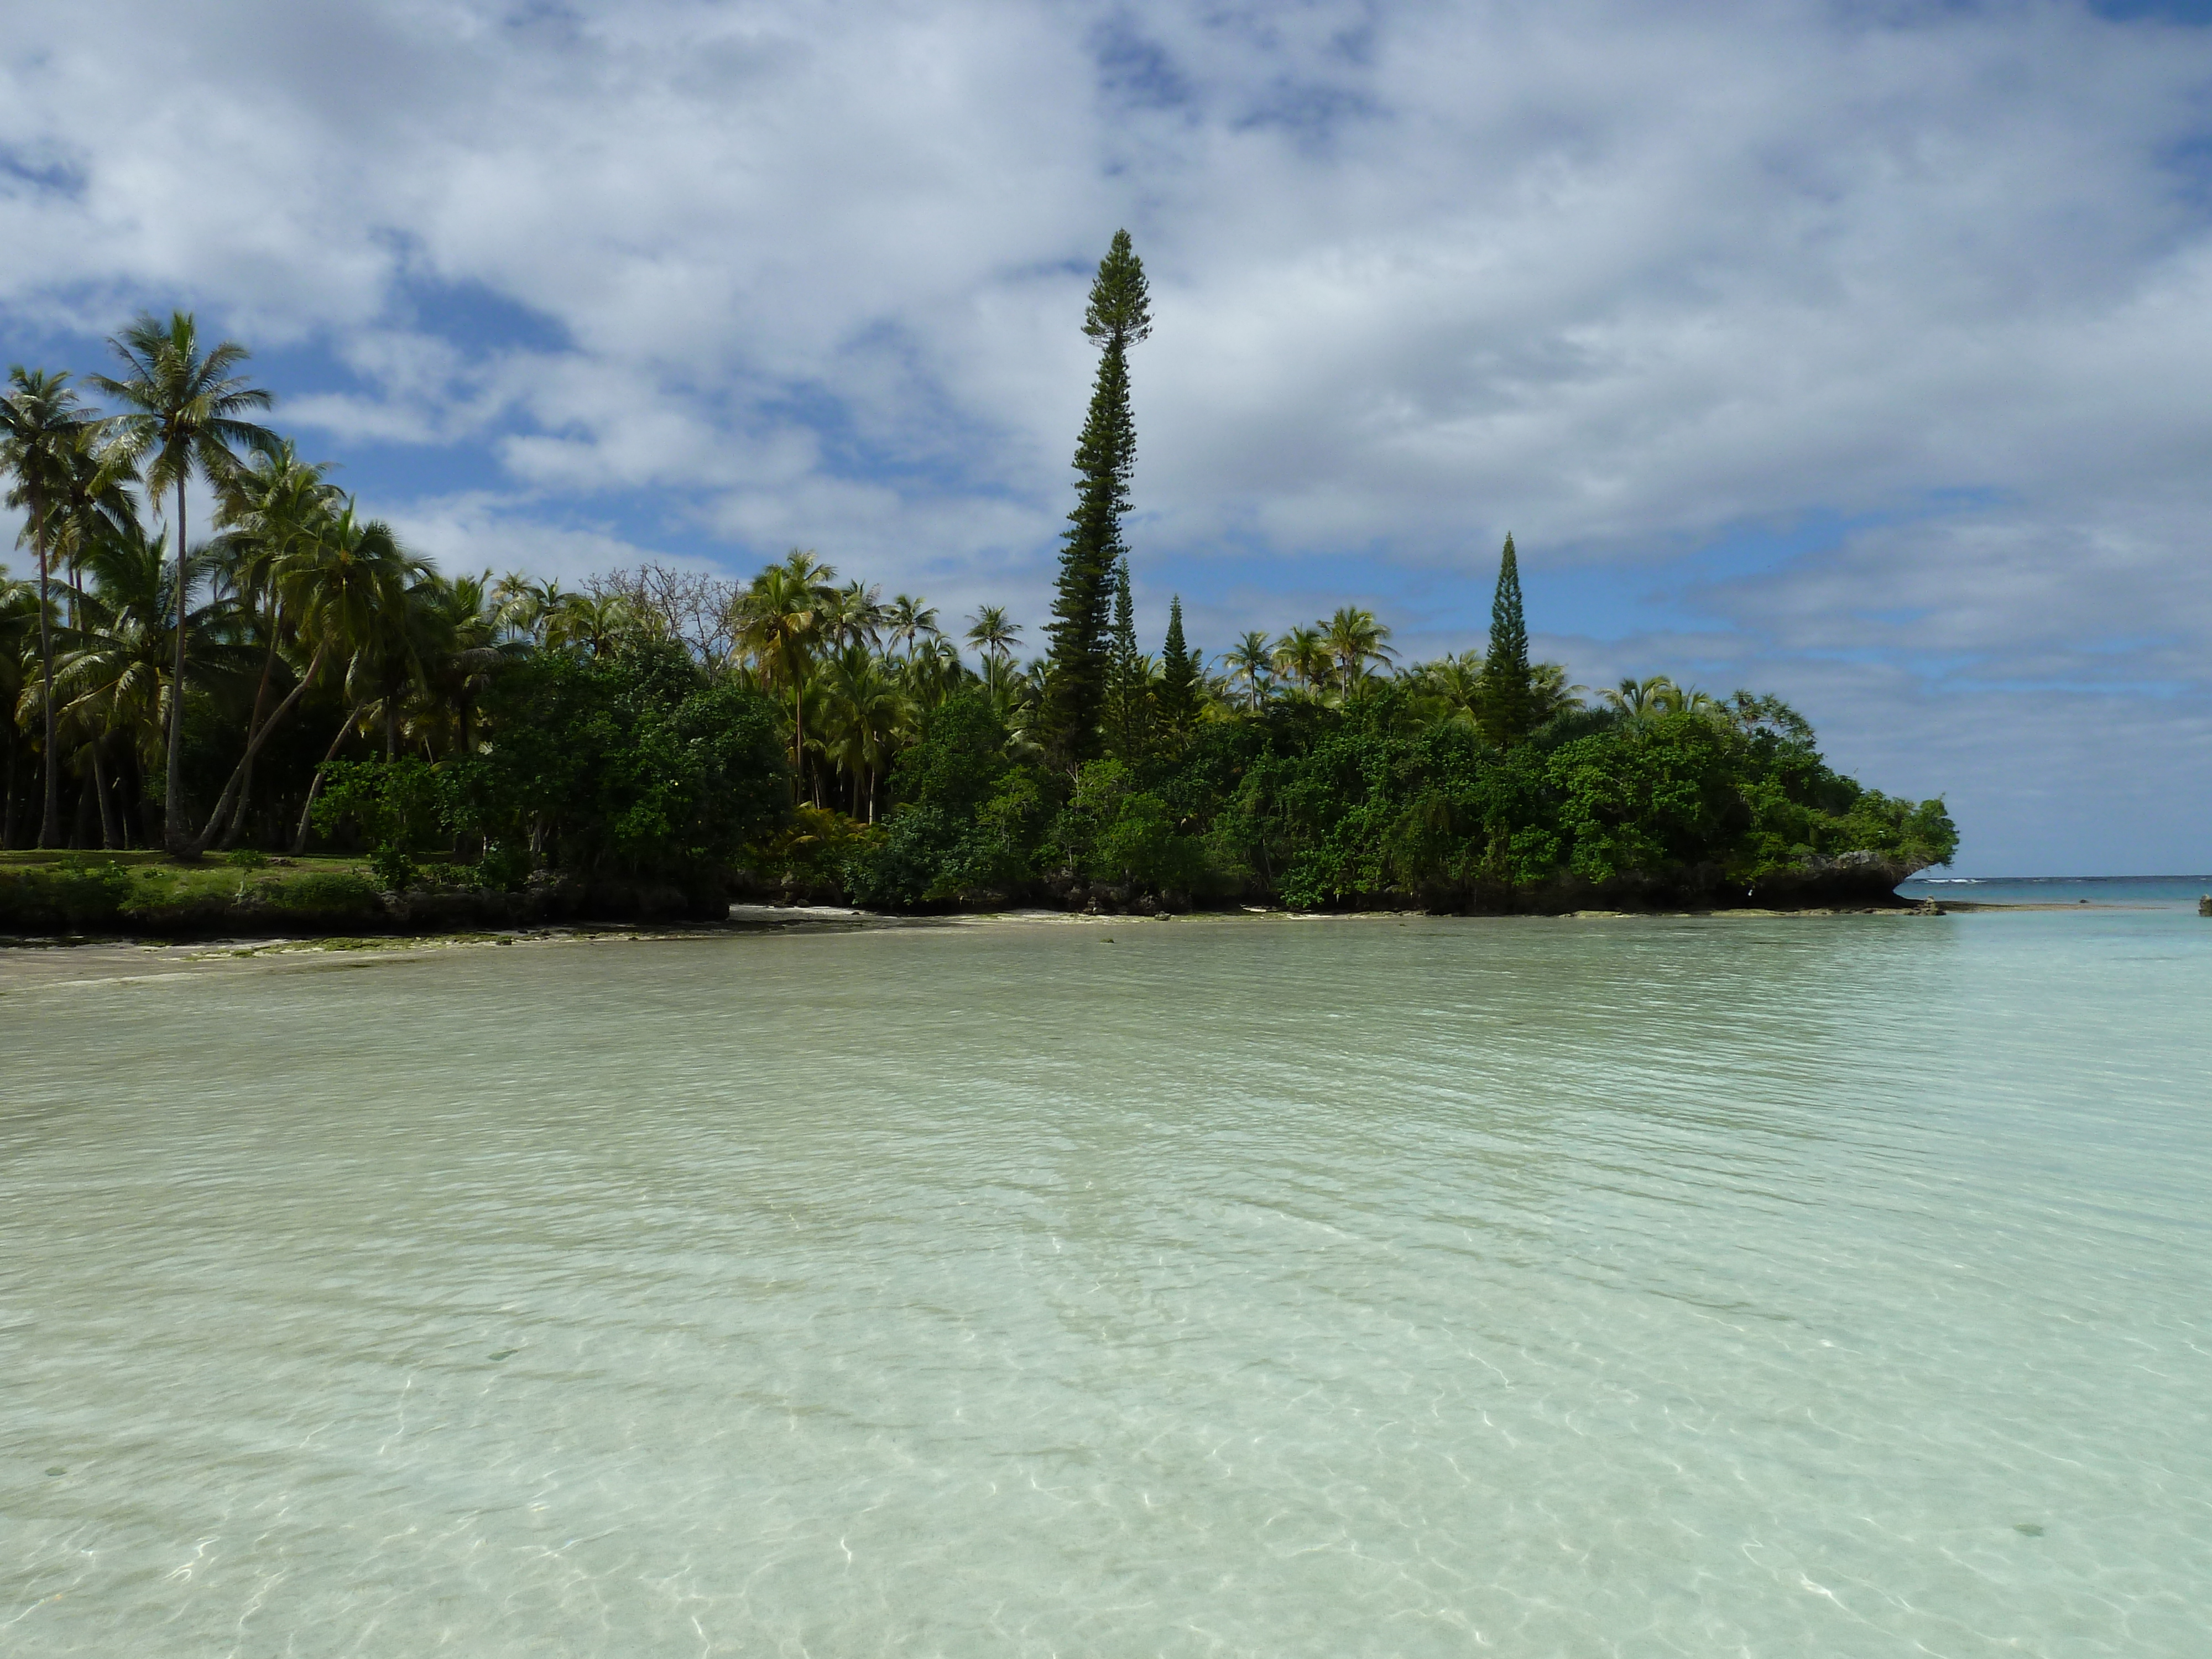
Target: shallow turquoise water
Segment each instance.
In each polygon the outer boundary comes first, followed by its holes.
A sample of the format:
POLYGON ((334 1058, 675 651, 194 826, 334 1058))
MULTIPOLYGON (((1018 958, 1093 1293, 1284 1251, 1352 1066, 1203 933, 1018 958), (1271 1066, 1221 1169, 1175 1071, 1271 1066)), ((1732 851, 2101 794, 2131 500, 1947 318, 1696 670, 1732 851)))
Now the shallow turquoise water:
POLYGON ((1906 897, 2005 904, 2076 904, 2182 908, 2194 913, 2201 898, 2212 893, 2212 875, 2137 877, 1981 877, 1917 876, 1900 884, 1898 891, 1906 897))
POLYGON ((2212 1651, 2212 1104, 2204 1079, 2212 925, 2175 912, 1771 921, 1218 921, 1016 925, 479 951, 20 992, 0 1005, 0 1650, 12 1654, 2199 1655, 2212 1651))

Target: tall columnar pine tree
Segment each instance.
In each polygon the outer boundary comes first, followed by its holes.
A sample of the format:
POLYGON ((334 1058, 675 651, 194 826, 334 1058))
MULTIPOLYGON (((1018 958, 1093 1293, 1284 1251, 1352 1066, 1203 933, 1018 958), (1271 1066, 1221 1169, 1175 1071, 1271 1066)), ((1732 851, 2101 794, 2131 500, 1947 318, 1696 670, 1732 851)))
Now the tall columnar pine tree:
POLYGON ((1516 556, 1511 534, 1505 538, 1494 598, 1488 647, 1482 672, 1482 702, 1488 735, 1503 746, 1510 746, 1526 737, 1533 723, 1534 702, 1531 694, 1531 667, 1516 556))
POLYGON ((1198 703, 1199 657, 1188 647, 1179 595, 1171 599, 1169 623, 1162 657, 1162 679, 1158 697, 1161 723, 1169 732, 1186 733, 1195 722, 1198 703))
POLYGON ((1117 759, 1133 760, 1143 755, 1150 738, 1151 710, 1148 667, 1139 652, 1134 625, 1132 586, 1127 558, 1117 559, 1114 571, 1112 625, 1109 641, 1106 684, 1102 717, 1106 751, 1117 759))
POLYGON ((1079 474, 1077 506, 1069 515, 1054 606, 1042 725, 1059 757, 1073 765, 1098 755, 1109 666, 1109 612, 1115 567, 1125 550, 1121 522, 1129 508, 1135 444, 1127 359, 1127 348, 1151 332, 1147 283, 1127 230, 1119 230, 1097 270, 1083 331, 1102 349, 1094 392, 1073 462, 1079 474))

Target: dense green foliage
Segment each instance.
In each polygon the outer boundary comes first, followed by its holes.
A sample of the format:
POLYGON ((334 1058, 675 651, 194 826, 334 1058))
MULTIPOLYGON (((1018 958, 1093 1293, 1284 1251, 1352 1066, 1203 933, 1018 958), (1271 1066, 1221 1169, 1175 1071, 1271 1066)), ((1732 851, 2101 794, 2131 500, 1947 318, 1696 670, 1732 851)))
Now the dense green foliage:
POLYGON ((599 874, 693 880, 708 878, 733 863, 745 843, 781 821, 787 809, 789 785, 775 710, 760 692, 734 681, 708 682, 678 649, 655 643, 591 660, 547 655, 514 665, 495 680, 485 714, 501 735, 480 755, 464 761, 456 783, 457 829, 512 848, 528 843, 537 859, 561 868, 599 874))
POLYGON ((1134 762, 1101 759, 1072 775, 1006 758, 1004 732, 982 696, 966 693, 936 710, 901 763, 889 836, 850 860, 852 887, 862 902, 910 907, 1016 897, 1188 902, 1240 897, 1318 908, 1389 903, 1504 907, 1583 895, 1626 893, 1693 902, 1802 873, 1823 860, 1856 852, 1913 866, 1946 860, 1956 835, 1940 802, 1902 803, 1863 789, 1826 767, 1796 717, 1772 702, 1742 697, 1719 712, 1670 712, 1638 720, 1610 710, 1565 712, 1509 748, 1467 723, 1427 717, 1413 687, 1389 684, 1348 707, 1285 703, 1256 718, 1217 720, 1134 762))
POLYGON ((410 756, 335 765, 314 815, 326 832, 352 825, 373 848, 372 864, 392 888, 410 884, 413 854, 462 842, 482 848, 477 863, 495 885, 517 885, 532 867, 546 866, 592 878, 613 877, 713 886, 752 841, 781 823, 789 804, 782 736, 772 704, 757 690, 737 682, 708 682, 682 651, 663 641, 640 641, 634 649, 586 659, 551 653, 512 659, 490 678, 480 716, 494 736, 476 751, 434 765, 410 756))
POLYGON ((13 375, 1 444, 40 579, 0 584, 0 844, 226 851, 246 861, 228 888, 77 865, 7 874, 0 926, 72 927, 245 905, 318 927, 404 918, 398 895, 476 896, 488 915, 676 892, 688 913, 708 915, 733 889, 905 908, 1019 902, 1149 908, 1212 902, 1504 908, 1794 897, 1863 869, 1875 894, 1901 868, 1948 860, 1957 838, 1941 801, 1893 801, 1832 771, 1800 715, 1769 697, 1708 696, 1656 675, 1586 696, 1559 665, 1532 660, 1515 545, 1502 550, 1486 646, 1437 661, 1399 665, 1387 625, 1356 605, 1275 637, 1253 630, 1212 665, 1188 642, 1177 597, 1157 656, 1143 649, 1121 531, 1133 453, 1125 349, 1150 329, 1143 270, 1123 234, 1099 269, 1085 328, 1102 349, 1048 657, 1018 664, 1019 628, 1000 605, 977 609, 963 657, 925 600, 845 580, 811 551, 796 550, 742 585, 653 567, 592 578, 580 592, 520 574, 443 577, 270 434, 169 404, 193 386, 237 410, 263 400, 231 374, 239 348, 199 353, 186 318, 125 337, 125 416, 97 417, 44 371, 13 375), (191 471, 216 483, 216 534, 180 559, 155 517, 191 471), (251 862, 310 848, 353 856, 356 867, 277 876, 251 862))

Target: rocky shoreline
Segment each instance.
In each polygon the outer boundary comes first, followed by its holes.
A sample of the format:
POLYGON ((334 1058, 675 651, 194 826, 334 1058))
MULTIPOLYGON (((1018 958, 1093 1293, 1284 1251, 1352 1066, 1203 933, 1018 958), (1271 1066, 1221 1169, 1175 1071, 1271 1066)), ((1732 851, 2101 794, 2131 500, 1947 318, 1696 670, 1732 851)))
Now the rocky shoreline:
MULTIPOLYGON (((759 884, 689 890, 668 884, 579 881, 542 873, 516 892, 444 886, 380 891, 360 875, 243 876, 228 890, 161 896, 118 878, 112 869, 70 868, 37 882, 0 872, 0 938, 21 941, 94 938, 179 941, 509 934, 574 927, 718 928, 757 927, 778 915, 826 919, 822 905, 842 906, 841 894, 759 890, 759 884)), ((1536 890, 1474 884, 1317 914, 1421 912, 1437 915, 1548 916, 1896 913, 1940 914, 1941 908, 1895 892, 1914 868, 1864 854, 1815 862, 1741 886, 1716 870, 1694 868, 1601 884, 1563 880, 1536 890)), ((850 921, 1030 914, 1136 917, 1278 909, 1264 897, 1208 902, 1067 879, 1034 894, 969 893, 953 903, 913 912, 842 910, 850 921)))

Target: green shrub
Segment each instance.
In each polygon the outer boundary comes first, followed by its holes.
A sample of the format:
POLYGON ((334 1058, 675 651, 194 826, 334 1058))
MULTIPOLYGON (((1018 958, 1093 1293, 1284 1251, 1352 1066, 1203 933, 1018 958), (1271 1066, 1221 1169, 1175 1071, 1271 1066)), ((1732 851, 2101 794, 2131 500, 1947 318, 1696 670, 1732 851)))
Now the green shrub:
POLYGON ((269 855, 261 850, 241 847, 225 854, 225 862, 231 866, 246 870, 254 870, 267 866, 270 862, 269 855))
POLYGON ((419 878, 418 869, 404 844, 395 839, 381 842, 373 849, 368 861, 378 884, 386 890, 403 892, 416 884, 419 878))
POLYGON ((271 890, 271 903, 279 909, 316 920, 368 919, 381 914, 380 891, 370 881, 355 873, 341 872, 313 872, 280 884, 271 890))
POLYGON ((532 860, 527 848, 512 843, 493 841, 486 843, 475 869, 476 884, 483 890, 509 892, 520 890, 526 883, 532 869, 532 860))
POLYGON ((24 933, 113 926, 132 892, 130 872, 112 860, 96 866, 83 858, 69 858, 45 869, 32 868, 0 872, 0 927, 24 933))

